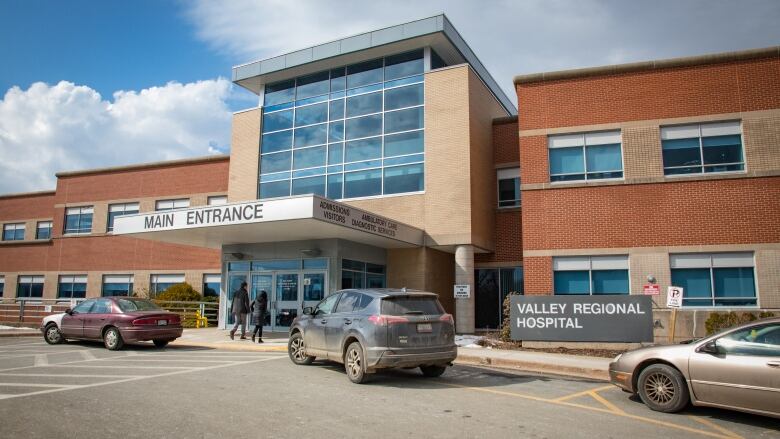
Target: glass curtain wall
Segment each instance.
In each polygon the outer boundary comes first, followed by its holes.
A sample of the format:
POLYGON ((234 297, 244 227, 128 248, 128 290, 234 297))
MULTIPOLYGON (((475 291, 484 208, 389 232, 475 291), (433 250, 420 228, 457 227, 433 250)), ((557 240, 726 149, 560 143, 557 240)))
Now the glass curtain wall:
POLYGON ((346 66, 268 85, 265 89, 260 163, 259 198, 264 199, 294 195, 315 194, 340 199, 424 191, 424 72, 423 49, 346 66))

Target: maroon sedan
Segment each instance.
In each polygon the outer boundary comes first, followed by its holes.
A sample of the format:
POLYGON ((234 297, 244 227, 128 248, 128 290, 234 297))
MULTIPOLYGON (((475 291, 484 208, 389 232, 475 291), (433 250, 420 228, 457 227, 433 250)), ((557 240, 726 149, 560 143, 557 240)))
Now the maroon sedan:
POLYGON ((47 343, 57 344, 69 339, 102 340, 108 350, 119 350, 126 343, 152 340, 157 347, 163 347, 183 334, 179 315, 162 309, 149 300, 126 297, 105 297, 87 300, 61 314, 50 315, 44 318, 41 325, 41 330, 47 343))

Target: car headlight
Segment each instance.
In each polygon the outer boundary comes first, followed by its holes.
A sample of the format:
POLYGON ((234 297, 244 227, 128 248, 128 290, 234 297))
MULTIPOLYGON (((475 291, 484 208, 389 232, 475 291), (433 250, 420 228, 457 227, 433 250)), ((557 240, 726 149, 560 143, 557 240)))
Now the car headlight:
POLYGON ((622 356, 624 354, 622 353, 620 354, 619 354, 611 361, 614 362, 618 362, 622 356))

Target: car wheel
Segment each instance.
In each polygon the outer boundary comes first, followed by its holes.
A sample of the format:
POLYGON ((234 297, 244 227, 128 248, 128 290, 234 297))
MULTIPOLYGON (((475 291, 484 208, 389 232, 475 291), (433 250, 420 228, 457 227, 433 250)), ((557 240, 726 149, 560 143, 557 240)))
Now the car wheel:
POLYGON ((300 332, 295 332, 290 338, 288 342, 288 354, 293 363, 297 365, 310 365, 315 359, 315 357, 306 355, 305 350, 304 338, 300 332))
POLYGON ((442 375, 446 370, 446 366, 431 365, 433 366, 419 366, 422 372, 425 377, 438 377, 442 375))
POLYGON ((638 392, 641 399, 652 410, 669 413, 677 412, 686 407, 689 402, 689 392, 684 378, 680 372, 671 366, 664 364, 654 364, 645 368, 641 373, 638 380, 638 392))
POLYGON ((51 323, 45 327, 44 334, 44 338, 47 343, 52 345, 57 344, 63 343, 65 340, 61 332, 55 323, 51 323))
POLYGON ((169 341, 169 340, 156 339, 152 341, 157 348, 163 348, 168 345, 169 341))
POLYGON ((365 369, 364 358, 362 347, 359 342, 353 342, 348 346, 344 359, 344 363, 347 375, 351 382, 358 384, 366 382, 367 376, 365 369))
POLYGON ((107 329, 104 333, 103 339, 105 347, 110 350, 119 350, 124 346, 124 342, 118 329, 113 327, 107 329))

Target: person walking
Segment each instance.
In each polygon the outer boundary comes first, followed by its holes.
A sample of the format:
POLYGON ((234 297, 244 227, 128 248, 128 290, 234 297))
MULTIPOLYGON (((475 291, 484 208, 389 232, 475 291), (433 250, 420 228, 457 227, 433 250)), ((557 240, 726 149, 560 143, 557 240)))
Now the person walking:
POLYGON ((250 309, 249 296, 247 290, 247 282, 242 282, 240 288, 234 292, 233 300, 231 306, 231 310, 235 319, 235 323, 233 328, 230 332, 231 339, 234 340, 234 336, 240 324, 241 326, 241 339, 246 340, 246 316, 250 309))
POLYGON ((252 342, 256 341, 255 340, 256 333, 258 337, 258 343, 263 343, 262 336, 263 327, 267 310, 267 306, 268 300, 266 291, 262 290, 257 298, 252 302, 251 309, 252 322, 255 326, 252 335, 252 342))

